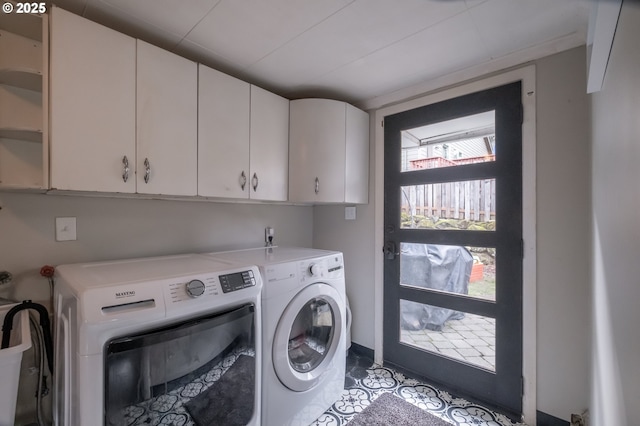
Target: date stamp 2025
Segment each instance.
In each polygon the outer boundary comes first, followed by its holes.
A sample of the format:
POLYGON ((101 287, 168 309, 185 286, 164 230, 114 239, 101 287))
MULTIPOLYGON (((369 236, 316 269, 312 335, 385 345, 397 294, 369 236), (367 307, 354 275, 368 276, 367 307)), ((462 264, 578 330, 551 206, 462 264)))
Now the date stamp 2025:
POLYGON ((46 13, 46 2, 19 2, 15 3, 9 2, 5 2, 2 6, 2 10, 5 14, 9 14, 13 13, 18 14, 42 14, 46 13))

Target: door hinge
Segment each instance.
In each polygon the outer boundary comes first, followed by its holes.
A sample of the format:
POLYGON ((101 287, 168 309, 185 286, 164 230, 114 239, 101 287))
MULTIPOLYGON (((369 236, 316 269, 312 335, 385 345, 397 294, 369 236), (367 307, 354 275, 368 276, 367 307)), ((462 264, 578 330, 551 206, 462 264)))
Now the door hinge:
POLYGON ((525 380, 523 376, 521 376, 521 396, 524 396, 525 394, 525 380))
POLYGON ((384 127, 384 120, 382 120, 381 123, 381 127, 384 127))
POLYGON ((520 241, 520 254, 522 259, 524 259, 525 252, 525 248, 524 241, 522 238, 520 241))

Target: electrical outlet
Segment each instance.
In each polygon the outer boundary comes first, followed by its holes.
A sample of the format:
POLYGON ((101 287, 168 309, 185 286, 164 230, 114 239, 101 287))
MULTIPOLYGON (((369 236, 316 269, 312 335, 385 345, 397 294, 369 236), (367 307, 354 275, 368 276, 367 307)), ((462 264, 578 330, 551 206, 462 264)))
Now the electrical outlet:
POLYGON ((77 239, 76 230, 76 217, 56 217, 56 241, 74 241, 77 239))
POLYGON ((275 231, 274 228, 270 227, 266 227, 265 230, 265 242, 267 246, 271 246, 273 243, 275 235, 275 231))

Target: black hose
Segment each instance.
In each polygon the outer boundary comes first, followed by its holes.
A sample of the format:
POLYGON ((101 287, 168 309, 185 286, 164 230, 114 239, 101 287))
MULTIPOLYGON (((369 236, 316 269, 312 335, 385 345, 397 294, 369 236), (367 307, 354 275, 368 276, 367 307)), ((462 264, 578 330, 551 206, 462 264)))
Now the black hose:
POLYGON ((0 349, 4 349, 8 347, 10 343, 10 337, 13 324, 13 319, 16 313, 25 309, 33 309, 38 311, 40 319, 40 325, 43 331, 44 343, 49 369, 52 375, 53 373, 53 344, 48 311, 42 304, 34 303, 30 300, 26 300, 10 309, 5 316, 2 328, 2 341, 0 349))

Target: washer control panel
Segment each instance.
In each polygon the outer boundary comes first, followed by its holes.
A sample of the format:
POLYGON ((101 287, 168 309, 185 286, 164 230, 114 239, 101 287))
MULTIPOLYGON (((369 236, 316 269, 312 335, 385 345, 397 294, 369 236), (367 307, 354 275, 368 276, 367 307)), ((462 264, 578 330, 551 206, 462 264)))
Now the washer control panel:
POLYGON ((169 285, 169 289, 170 297, 172 302, 179 302, 199 298, 206 295, 211 296, 218 296, 221 288, 223 294, 244 289, 250 287, 256 286, 256 278, 252 270, 247 270, 223 275, 211 275, 192 279, 186 282, 174 282, 169 285))
POLYGON ((219 276, 221 287, 223 292, 226 293, 243 289, 249 287, 255 286, 256 283, 253 271, 249 270, 240 272, 229 274, 219 276))
POLYGON ((195 277, 181 281, 176 281, 169 283, 168 288, 169 298, 172 303, 187 301, 197 299, 207 299, 210 297, 220 297, 225 294, 252 287, 257 286, 257 279, 253 270, 240 271, 228 273, 220 275, 214 274, 195 277))
POLYGON ((332 255, 317 259, 300 261, 299 264, 300 276, 302 281, 322 279, 335 279, 344 276, 344 268, 342 254, 338 255, 332 255))
POLYGON ((198 297, 205 293, 205 284, 200 280, 195 279, 190 281, 185 285, 185 287, 186 293, 191 297, 198 297))
POLYGON ((219 287, 217 277, 218 276, 212 275, 195 277, 187 281, 175 281, 169 284, 168 286, 170 301, 173 303, 202 298, 200 296, 217 296, 219 293, 219 287))

